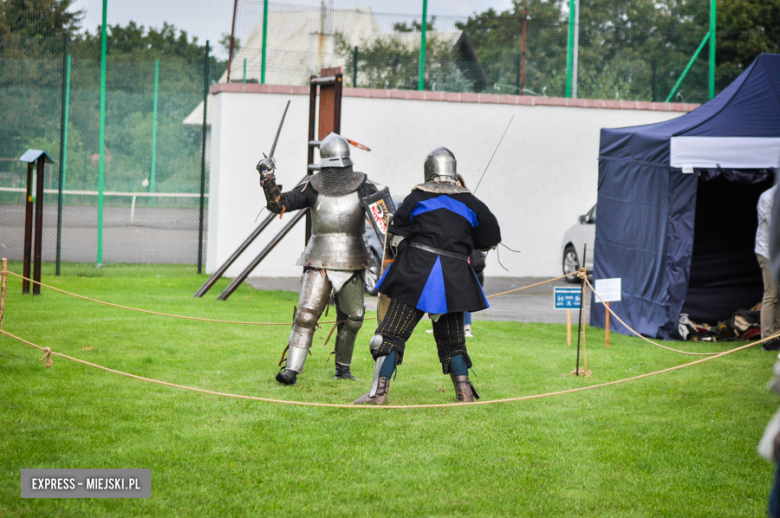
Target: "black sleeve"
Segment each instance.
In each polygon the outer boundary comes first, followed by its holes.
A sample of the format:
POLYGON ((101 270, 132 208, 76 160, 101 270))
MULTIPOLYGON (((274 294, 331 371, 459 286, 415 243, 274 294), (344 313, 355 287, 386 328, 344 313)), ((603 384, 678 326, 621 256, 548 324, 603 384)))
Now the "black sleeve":
POLYGON ((498 245, 501 241, 500 229, 497 220, 490 210, 480 201, 477 213, 478 221, 478 225, 472 229, 472 236, 474 243, 474 247, 478 250, 488 250, 498 245))
POLYGON ((400 235, 408 238, 412 230, 411 213, 412 209, 417 205, 418 191, 413 191, 410 195, 406 197, 394 214, 392 222, 389 229, 390 232, 396 235, 400 235))
POLYGON ((368 181, 365 181, 358 191, 358 194, 361 199, 366 197, 377 192, 378 190, 376 186, 372 183, 368 181))
POLYGON ((316 190, 311 186, 309 181, 306 181, 289 191, 282 193, 276 210, 269 205, 268 207, 272 212, 277 213, 281 212, 281 208, 284 207, 285 212, 289 212, 306 208, 312 206, 316 201, 318 194, 316 190))

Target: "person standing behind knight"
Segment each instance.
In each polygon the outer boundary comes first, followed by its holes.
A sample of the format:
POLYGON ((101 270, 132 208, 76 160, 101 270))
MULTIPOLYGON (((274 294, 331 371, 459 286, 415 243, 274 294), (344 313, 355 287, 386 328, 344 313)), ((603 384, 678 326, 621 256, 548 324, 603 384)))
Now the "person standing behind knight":
POLYGON ((441 146, 428 154, 424 166, 425 183, 416 186, 395 213, 388 231, 393 235, 393 243, 403 238, 397 246, 397 256, 377 284, 377 290, 391 299, 369 347, 376 362, 372 386, 369 392, 356 400, 354 404, 384 404, 388 395, 390 378, 397 365, 402 363, 406 344, 419 320, 427 312, 433 321, 433 332, 444 374, 450 374, 458 401, 472 402, 479 397, 469 379, 468 370, 473 365, 467 351, 464 330, 464 311, 478 311, 489 307, 477 276, 467 260, 473 249, 489 250, 499 245, 501 238, 498 222, 487 206, 467 189, 456 184, 456 161, 452 152, 441 146))
MULTIPOLYGON (((769 249, 770 233, 770 221, 775 193, 777 189, 777 183, 761 195, 757 205, 758 225, 755 243, 755 251, 762 274, 764 290, 760 315, 761 331, 761 338, 764 339, 780 331, 780 302, 778 294, 778 288, 772 275, 769 249)), ((780 338, 775 338, 763 344, 763 350, 780 350, 780 338)))
POLYGON ((308 208, 311 212, 312 234, 302 255, 296 264, 304 267, 298 306, 288 344, 286 364, 276 377, 277 381, 288 386, 294 384, 302 371, 311 346, 318 320, 326 306, 332 291, 336 301, 338 328, 335 344, 335 379, 355 379, 350 369, 356 336, 362 325, 365 311, 363 285, 364 271, 368 264, 363 236, 365 229, 365 213, 360 199, 378 190, 367 178, 366 174, 354 171, 348 142, 338 134, 330 133, 320 144, 320 171, 290 191, 281 193, 274 176, 275 161, 272 157, 260 161, 257 166, 269 211, 278 214, 308 208))

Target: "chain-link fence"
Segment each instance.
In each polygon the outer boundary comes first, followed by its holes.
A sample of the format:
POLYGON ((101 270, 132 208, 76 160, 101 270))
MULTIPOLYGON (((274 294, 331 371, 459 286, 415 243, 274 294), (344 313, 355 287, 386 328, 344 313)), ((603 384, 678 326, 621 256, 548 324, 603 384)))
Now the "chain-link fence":
MULTIPOLYGON (((466 13, 454 15, 452 11, 464 9, 450 3, 432 3, 427 13, 422 89, 429 90, 515 94, 566 97, 568 80, 574 82, 570 89, 575 97, 664 102, 709 29, 711 0, 680 2, 662 1, 580 0, 576 49, 569 21, 569 2, 536 0, 505 2, 472 0, 466 13), (567 60, 570 45, 574 63, 567 60)), ((412 89, 420 88, 420 50, 423 43, 422 0, 392 2, 393 12, 382 12, 391 5, 368 2, 362 7, 346 1, 295 4, 246 0, 238 0, 234 31, 236 46, 232 55, 229 81, 303 85, 324 66, 342 66, 348 86, 375 88, 412 89)), ((697 58, 672 100, 679 102, 705 102, 709 97, 707 50, 697 58)), ((721 66, 716 76, 716 92, 737 76, 741 67, 721 66)), ((763 28, 730 29, 727 36, 732 40, 763 32, 763 28)))
MULTIPOLYGON (((0 129, 0 254, 12 260, 21 260, 23 251, 27 166, 17 160, 26 149, 43 149, 57 162, 45 168, 42 258, 46 274, 54 272, 59 230, 61 238, 60 252, 65 272, 94 273, 96 263, 115 271, 121 266, 128 271, 150 264, 179 265, 166 268, 168 274, 194 272, 199 258, 198 243, 206 240, 206 217, 200 232, 200 198, 202 143, 202 118, 195 123, 184 123, 204 97, 205 49, 191 43, 179 46, 190 54, 144 50, 145 41, 139 41, 128 51, 110 50, 106 67, 105 118, 102 183, 100 177, 100 120, 101 74, 99 36, 77 35, 67 42, 64 35, 43 38, 6 36, 0 38, 0 109, 5 117, 0 129), (62 159, 66 159, 63 181, 63 207, 58 231, 58 194, 62 159), (63 108, 67 108, 67 135, 62 130, 63 108), (68 143, 61 157, 63 138, 68 143)), ((225 66, 212 59, 210 74, 215 82, 225 66)), ((122 40, 122 35, 114 31, 112 43, 122 40)), ((157 36, 176 42, 173 33, 157 36)), ((204 203, 207 211, 207 189, 204 203)))
MULTIPOLYGON (((346 86, 473 92, 654 101, 665 101, 709 31, 711 0, 578 0, 577 48, 569 20, 569 0, 470 0, 466 2, 343 0, 276 2, 264 0, 171 0, 167 2, 108 0, 104 166, 101 183, 100 166, 101 22, 103 0, 42 0, 38 2, 7 2, 0 16, 0 243, 1 254, 18 261, 22 254, 26 169, 17 159, 28 148, 43 149, 58 162, 46 169, 43 258, 50 263, 56 258, 57 202, 63 136, 61 119, 67 106, 67 166, 64 170, 61 255, 72 271, 85 272, 99 263, 112 267, 123 264, 175 264, 169 271, 193 272, 198 259, 201 160, 208 175, 208 156, 202 157, 205 39, 212 40, 208 81, 303 85, 323 67, 343 66, 346 86), (425 45, 424 67, 420 64, 423 40, 425 45)), ((759 51, 779 51, 780 39, 773 21, 762 26, 730 4, 722 2, 718 16, 719 61, 716 76, 716 93, 738 75, 759 51)), ((709 98, 707 51, 696 59, 672 101, 704 102, 709 98)), ((780 21, 780 14, 768 8, 763 18, 780 21)))

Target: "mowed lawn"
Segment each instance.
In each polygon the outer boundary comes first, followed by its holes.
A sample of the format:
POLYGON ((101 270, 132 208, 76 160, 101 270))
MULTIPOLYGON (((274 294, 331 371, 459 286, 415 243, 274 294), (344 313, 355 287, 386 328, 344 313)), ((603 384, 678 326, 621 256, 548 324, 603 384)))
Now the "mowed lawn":
MULTIPOLYGON (((774 469, 755 452, 764 427, 780 402, 765 389, 776 356, 757 347, 686 369, 592 391, 486 406, 399 410, 315 408, 230 399, 175 389, 122 377, 55 357, 53 368, 45 370, 39 351, 4 336, 0 337, 0 516, 537 516, 762 517, 774 469), (20 499, 21 468, 151 468, 152 499, 20 499)), ((319 330, 306 369, 294 387, 282 387, 273 380, 289 328, 228 325, 165 318, 105 307, 44 289, 41 297, 21 296, 21 281, 10 277, 4 329, 52 350, 141 376, 220 391, 289 400, 348 403, 367 390, 374 365, 367 350, 374 322, 367 321, 359 337, 353 369, 361 382, 333 381, 333 360, 325 364, 332 345, 321 347, 331 326, 319 330)), ((476 321, 469 346, 477 372, 472 378, 484 400, 545 393, 623 379, 700 359, 661 350, 638 339, 614 334, 607 350, 602 329, 586 328, 589 378, 573 377, 576 348, 565 345, 565 326, 476 321)), ((220 319, 289 322, 298 297, 294 293, 262 292, 243 286, 225 303, 214 299, 227 283, 222 281, 203 299, 191 298, 205 276, 165 276, 156 276, 43 277, 46 283, 99 299, 158 311, 220 319)), ((446 403, 455 400, 450 379, 442 375, 428 321, 424 320, 413 335, 388 399, 394 404, 446 403)), ((676 343, 675 347, 696 352, 723 351, 742 344, 676 343)))

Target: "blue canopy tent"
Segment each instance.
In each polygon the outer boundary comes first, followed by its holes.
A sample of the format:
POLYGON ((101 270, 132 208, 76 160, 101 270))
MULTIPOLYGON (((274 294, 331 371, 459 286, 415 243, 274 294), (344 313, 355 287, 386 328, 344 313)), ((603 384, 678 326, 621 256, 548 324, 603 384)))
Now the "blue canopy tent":
MULTIPOLYGON (((748 309, 762 299, 762 279, 753 248, 757 224, 756 205, 759 194, 773 184, 773 168, 780 167, 780 54, 762 54, 728 87, 700 108, 673 120, 650 125, 616 129, 602 129, 599 156, 598 211, 594 256, 594 279, 622 278, 622 301, 610 303, 611 308, 632 327, 647 337, 677 338, 679 313, 687 313, 696 322, 715 322, 729 317, 738 308, 748 309)), ((601 303, 591 305, 591 324, 604 327, 605 309, 601 303)), ((629 332, 613 319, 611 328, 624 334, 629 332)))

